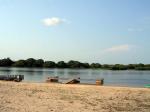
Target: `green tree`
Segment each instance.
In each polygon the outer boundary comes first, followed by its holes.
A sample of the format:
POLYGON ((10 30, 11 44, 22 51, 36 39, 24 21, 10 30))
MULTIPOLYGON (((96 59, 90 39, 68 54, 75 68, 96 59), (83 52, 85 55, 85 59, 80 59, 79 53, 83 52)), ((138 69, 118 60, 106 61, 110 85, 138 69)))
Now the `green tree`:
POLYGON ((57 67, 60 68, 67 68, 67 65, 64 61, 60 61, 57 63, 57 67))
POLYGON ((101 68, 101 64, 97 63, 93 63, 89 66, 92 68, 101 68))
POLYGON ((35 64, 36 60, 32 58, 30 58, 26 60, 26 67, 35 67, 35 64))
POLYGON ((81 68, 90 68, 90 67, 89 63, 81 63, 81 68))
POLYGON ((111 70, 127 70, 127 66, 120 64, 116 64, 112 66, 111 70))
POLYGON ((43 59, 39 59, 35 61, 34 66, 37 67, 43 67, 44 61, 43 59))
POLYGON ((67 64, 69 68, 80 68, 81 67, 81 63, 78 61, 76 61, 72 60, 67 63, 67 64))
POLYGON ((1 59, 0 62, 0 66, 7 67, 11 66, 14 62, 9 58, 3 58, 5 59, 1 59))
POLYGON ((16 61, 13 65, 13 66, 18 67, 26 67, 26 61, 24 60, 20 60, 16 61))
POLYGON ((144 67, 145 65, 141 63, 137 64, 137 67, 144 67))
POLYGON ((126 66, 128 67, 126 68, 131 69, 135 69, 136 66, 134 64, 130 64, 126 66))
POLYGON ((110 69, 112 66, 113 65, 104 64, 103 63, 102 68, 106 69, 110 69))
POLYGON ((56 66, 55 62, 51 61, 45 61, 43 66, 47 68, 55 68, 56 66))

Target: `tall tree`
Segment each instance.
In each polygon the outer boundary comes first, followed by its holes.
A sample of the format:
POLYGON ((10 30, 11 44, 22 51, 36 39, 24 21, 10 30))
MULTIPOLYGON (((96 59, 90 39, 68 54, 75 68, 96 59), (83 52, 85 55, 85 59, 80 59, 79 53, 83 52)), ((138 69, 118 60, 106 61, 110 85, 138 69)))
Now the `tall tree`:
POLYGON ((55 68, 56 66, 55 62, 51 61, 45 61, 43 66, 47 68, 55 68))
POLYGON ((57 63, 57 67, 60 68, 67 68, 67 65, 64 61, 60 61, 57 63))
POLYGON ((101 68, 101 64, 97 63, 93 63, 89 66, 91 66, 91 68, 101 68))
POLYGON ((67 63, 67 64, 69 68, 80 68, 81 64, 79 61, 76 61, 72 60, 67 63))
POLYGON ((26 61, 24 60, 20 60, 16 61, 13 65, 13 66, 18 67, 26 67, 26 61))
POLYGON ((35 64, 36 60, 32 58, 30 58, 26 60, 26 67, 35 67, 35 64))
POLYGON ((34 66, 37 67, 43 67, 44 61, 43 59, 39 59, 35 61, 34 66))
POLYGON ((0 62, 0 66, 7 67, 11 66, 14 62, 9 58, 3 58, 5 59, 1 59, 0 62))

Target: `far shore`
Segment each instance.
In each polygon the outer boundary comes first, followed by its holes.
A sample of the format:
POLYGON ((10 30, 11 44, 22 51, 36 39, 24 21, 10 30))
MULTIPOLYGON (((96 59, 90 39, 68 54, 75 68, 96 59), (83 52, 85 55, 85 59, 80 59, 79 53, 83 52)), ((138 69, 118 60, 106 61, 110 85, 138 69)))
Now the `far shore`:
POLYGON ((124 87, 102 86, 87 85, 71 84, 72 85, 68 84, 46 83, 36 83, 18 82, 20 83, 14 82, 0 81, 0 112, 121 112, 119 111, 128 112, 150 112, 150 89, 146 88, 138 88, 124 87))

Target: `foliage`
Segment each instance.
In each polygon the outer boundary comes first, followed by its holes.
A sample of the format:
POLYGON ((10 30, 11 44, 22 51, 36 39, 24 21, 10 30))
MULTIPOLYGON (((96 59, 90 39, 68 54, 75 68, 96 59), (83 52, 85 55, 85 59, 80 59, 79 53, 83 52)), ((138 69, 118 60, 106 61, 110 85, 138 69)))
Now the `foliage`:
POLYGON ((92 68, 101 68, 101 64, 97 63, 93 63, 89 66, 92 68))
POLYGON ((30 58, 26 60, 26 67, 35 67, 36 63, 35 65, 36 61, 36 60, 32 58, 30 58))
POLYGON ((120 64, 113 64, 115 65, 105 64, 101 65, 100 63, 94 63, 90 64, 88 63, 84 63, 77 61, 71 60, 68 62, 67 63, 63 61, 58 61, 60 62, 56 63, 52 61, 45 61, 45 63, 43 59, 39 59, 29 58, 25 60, 12 61, 10 58, 3 58, 5 59, 0 59, 0 67, 12 67, 10 66, 19 67, 37 67, 54 68, 87 68, 98 69, 103 68, 101 69, 117 70, 150 70, 150 64, 141 64, 143 63, 135 64, 130 64, 126 65, 120 64))
POLYGON ((79 63, 81 64, 80 67, 83 68, 90 68, 90 67, 89 63, 79 63))
POLYGON ((67 65, 64 61, 60 61, 57 63, 57 67, 60 68, 67 68, 67 65))
POLYGON ((24 60, 20 60, 16 61, 13 65, 13 66, 18 67, 26 67, 26 61, 24 60))
POLYGON ((43 67, 50 68, 55 68, 56 66, 55 62, 51 61, 45 61, 43 67))
POLYGON ((43 67, 44 61, 43 59, 39 59, 35 61, 34 66, 37 67, 43 67))
POLYGON ((15 63, 9 58, 3 58, 5 59, 1 59, 0 62, 0 66, 3 67, 8 67, 13 65, 11 64, 15 63))
POLYGON ((125 65, 117 64, 112 66, 111 70, 127 70, 127 67, 125 65))
POLYGON ((72 60, 67 63, 67 64, 69 68, 81 68, 81 63, 78 61, 77 61, 72 60))

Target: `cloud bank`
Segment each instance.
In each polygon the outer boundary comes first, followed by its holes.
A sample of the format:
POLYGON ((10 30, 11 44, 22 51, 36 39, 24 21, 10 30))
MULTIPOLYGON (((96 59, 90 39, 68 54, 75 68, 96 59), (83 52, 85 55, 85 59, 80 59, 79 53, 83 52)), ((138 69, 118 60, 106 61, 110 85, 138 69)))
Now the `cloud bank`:
POLYGON ((125 44, 126 45, 113 46, 104 50, 106 52, 122 52, 129 51, 131 47, 131 45, 125 44))

